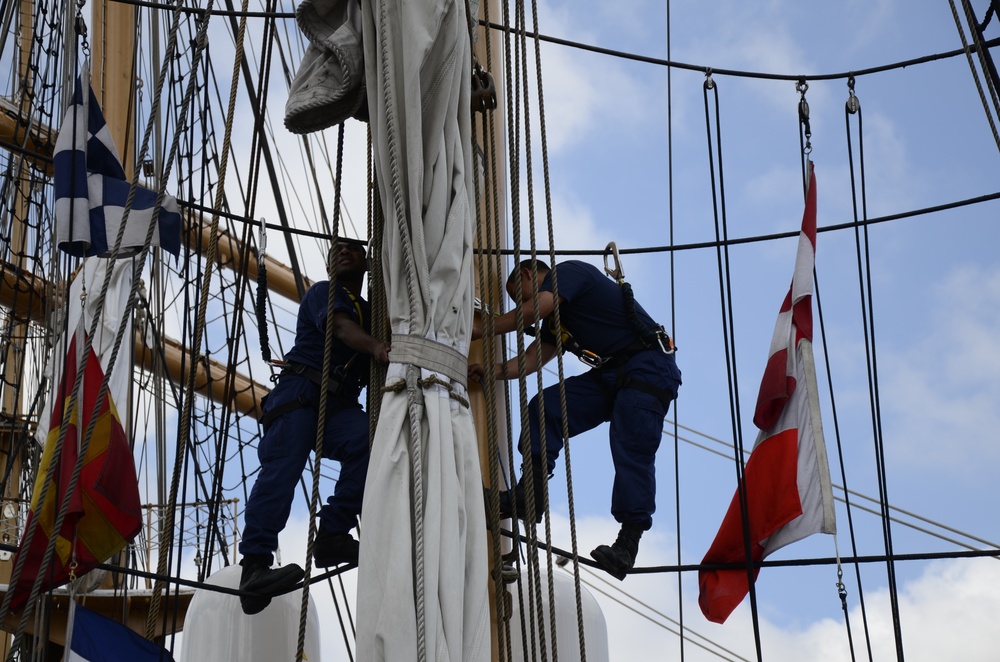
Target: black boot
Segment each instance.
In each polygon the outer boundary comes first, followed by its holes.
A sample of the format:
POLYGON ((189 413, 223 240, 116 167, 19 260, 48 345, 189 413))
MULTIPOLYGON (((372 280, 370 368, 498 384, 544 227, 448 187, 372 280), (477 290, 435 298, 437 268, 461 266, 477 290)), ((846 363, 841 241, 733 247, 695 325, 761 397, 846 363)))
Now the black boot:
POLYGON ((533 520, 536 524, 541 522, 544 511, 545 498, 544 492, 547 476, 540 459, 535 458, 530 472, 533 479, 534 499, 535 510, 530 514, 526 501, 526 491, 525 483, 528 471, 522 471, 522 478, 512 491, 502 492, 499 495, 501 517, 507 518, 512 517, 515 503, 518 518, 526 522, 533 520))
POLYGON ((603 569, 619 580, 623 580, 628 571, 633 568, 637 554, 639 542, 644 530, 637 525, 624 523, 621 528, 616 541, 611 546, 601 545, 592 551, 591 555, 603 569))
POLYGON ((359 542, 348 533, 333 533, 326 531, 321 528, 316 538, 314 548, 314 562, 317 567, 327 567, 344 563, 350 563, 357 564, 359 556, 359 542))
POLYGON ((270 604, 272 597, 286 592, 294 588, 303 580, 304 572, 301 567, 296 564, 291 564, 283 567, 272 569, 266 557, 254 555, 246 555, 241 562, 243 568, 240 582, 241 606, 244 613, 248 615, 256 614, 262 611, 270 604))

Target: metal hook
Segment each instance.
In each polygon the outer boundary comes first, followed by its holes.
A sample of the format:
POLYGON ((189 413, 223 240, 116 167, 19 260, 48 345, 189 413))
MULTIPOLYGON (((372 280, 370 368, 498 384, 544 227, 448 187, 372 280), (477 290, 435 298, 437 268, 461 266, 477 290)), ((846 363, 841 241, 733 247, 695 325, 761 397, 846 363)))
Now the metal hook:
POLYGON ((267 235, 266 232, 266 221, 263 215, 260 219, 260 232, 259 249, 258 251, 259 255, 258 259, 263 260, 266 254, 267 235))
POLYGON ((706 77, 704 84, 705 90, 711 90, 715 88, 715 84, 712 75, 712 70, 710 67, 706 69, 705 75, 706 77))
POLYGON ((607 274, 616 281, 620 285, 625 281, 623 269, 621 265, 619 252, 615 242, 613 241, 606 246, 604 257, 604 269, 607 274), (611 269, 608 264, 609 255, 614 259, 614 269, 611 269))

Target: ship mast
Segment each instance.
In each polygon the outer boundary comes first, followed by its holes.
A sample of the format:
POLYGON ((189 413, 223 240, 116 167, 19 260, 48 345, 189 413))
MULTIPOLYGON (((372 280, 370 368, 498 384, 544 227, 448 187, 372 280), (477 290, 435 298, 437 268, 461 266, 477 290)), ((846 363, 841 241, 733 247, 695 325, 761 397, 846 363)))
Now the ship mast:
MULTIPOLYGON (((503 226, 494 219, 494 223, 487 223, 486 219, 493 218, 493 209, 499 209, 502 215, 507 206, 507 193, 504 184, 507 180, 506 158, 493 158, 491 152, 506 142, 504 104, 497 102, 497 108, 486 114, 486 125, 481 120, 482 114, 474 113, 473 136, 481 167, 473 175, 481 179, 477 213, 478 223, 485 231, 482 235, 486 245, 479 245, 479 233, 474 238, 476 248, 492 250, 506 247, 506 237, 494 235, 493 228, 503 226), (491 144, 491 136, 483 134, 485 125, 495 142, 491 144), (491 172, 495 164, 497 173, 491 172), (494 180, 498 186, 492 188, 494 180)), ((495 430, 488 429, 488 403, 482 386, 470 381, 469 388, 470 404, 478 440, 480 464, 484 486, 490 487, 489 465, 491 461, 488 442, 490 434, 502 443, 507 439, 507 422, 505 416, 496 416, 495 430)), ((497 254, 481 253, 474 261, 475 276, 473 281, 477 290, 483 282, 491 291, 477 291, 478 297, 495 309, 503 297, 503 289, 496 275, 502 273, 503 257, 497 254)), ((501 53, 501 32, 478 27, 473 52, 476 59, 485 70, 488 62, 487 43, 492 54, 501 53)), ((498 641, 499 629, 496 594, 497 583, 488 581, 491 612, 491 659, 497 662, 500 658, 498 641)), ((483 340, 471 343, 469 363, 485 363, 483 340)), ((494 395, 496 409, 504 411, 502 383, 498 382, 498 388, 494 395)), ((492 542, 488 542, 489 568, 495 568, 492 542)), ((484 3, 480 3, 478 19, 483 20, 484 3)), ((497 100, 502 100, 501 85, 496 85, 497 100)), ((502 537, 500 545, 509 544, 502 537)), ((494 534, 487 532, 488 537, 494 534)))

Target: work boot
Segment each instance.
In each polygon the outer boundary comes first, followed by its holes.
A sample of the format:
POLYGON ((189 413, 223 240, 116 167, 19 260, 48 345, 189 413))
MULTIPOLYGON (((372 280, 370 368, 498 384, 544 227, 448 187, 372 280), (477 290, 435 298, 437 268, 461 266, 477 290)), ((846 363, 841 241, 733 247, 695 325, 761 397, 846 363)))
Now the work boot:
POLYGON ((240 599, 243 612, 248 615, 256 614, 262 611, 270 604, 272 597, 286 592, 296 587, 303 580, 304 572, 301 567, 295 564, 272 569, 266 557, 254 555, 246 555, 241 562, 243 568, 239 587, 241 594, 240 599))
POLYGON ((329 532, 321 528, 316 538, 314 546, 314 562, 317 567, 327 567, 343 563, 350 563, 357 564, 359 557, 359 542, 346 532, 338 533, 329 532))
POLYGON ((592 551, 591 555, 597 562, 599 566, 618 579, 623 580, 629 570, 633 568, 637 554, 639 542, 644 530, 635 524, 623 524, 616 540, 611 546, 601 545, 592 551))
POLYGON ((526 471, 522 473, 522 478, 512 491, 500 492, 499 497, 500 516, 504 518, 512 517, 515 503, 518 518, 526 522, 533 520, 536 524, 541 522, 544 510, 544 488, 547 477, 540 460, 536 459, 533 465, 531 473, 534 481, 534 500, 535 510, 532 517, 528 512, 526 501, 526 490, 525 483, 526 471))

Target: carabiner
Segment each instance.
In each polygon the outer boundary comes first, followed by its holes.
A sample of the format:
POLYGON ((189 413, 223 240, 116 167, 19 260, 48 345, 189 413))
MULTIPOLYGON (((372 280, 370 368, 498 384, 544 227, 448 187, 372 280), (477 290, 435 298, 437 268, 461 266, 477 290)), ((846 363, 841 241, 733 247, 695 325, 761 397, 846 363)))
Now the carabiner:
POLYGON ((621 264, 618 249, 615 242, 613 241, 606 246, 604 257, 604 271, 620 285, 625 282, 624 273, 621 264), (614 258, 614 269, 609 268, 608 263, 609 254, 614 258))
POLYGON ((578 357, 580 361, 593 368, 601 367, 605 361, 597 354, 589 350, 583 350, 579 353, 578 357))

